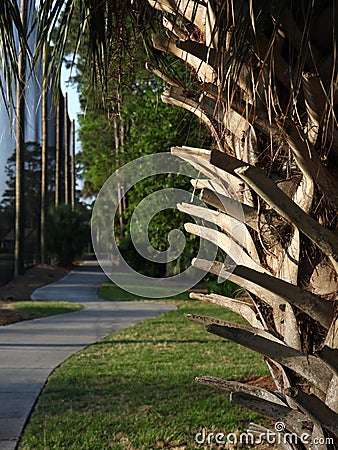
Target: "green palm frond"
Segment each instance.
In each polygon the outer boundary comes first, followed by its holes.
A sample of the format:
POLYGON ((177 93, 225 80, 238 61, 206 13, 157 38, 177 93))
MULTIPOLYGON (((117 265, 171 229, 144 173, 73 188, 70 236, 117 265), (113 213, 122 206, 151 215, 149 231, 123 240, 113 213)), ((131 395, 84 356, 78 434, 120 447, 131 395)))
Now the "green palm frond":
POLYGON ((146 0, 133 1, 129 0, 118 0, 113 2, 109 0, 58 0, 54 1, 50 0, 45 2, 41 2, 38 13, 38 40, 35 60, 38 59, 44 42, 48 41, 52 50, 50 65, 58 79, 65 55, 71 52, 73 56, 72 64, 74 64, 76 55, 81 53, 92 73, 92 82, 106 92, 112 73, 111 67, 116 65, 116 61, 121 58, 134 59, 134 47, 136 33, 139 38, 143 36, 145 44, 150 48, 149 29, 153 28, 153 11, 146 0), (74 49, 70 49, 67 45, 67 38, 72 33, 76 36, 74 49), (78 51, 81 45, 81 52, 78 51))
POLYGON ((36 13, 32 14, 36 7, 36 2, 32 0, 26 0, 26 9, 31 12, 32 19, 28 29, 21 23, 18 1, 3 0, 0 5, 0 68, 2 75, 0 79, 0 88, 4 97, 12 103, 12 91, 13 83, 18 77, 18 60, 19 42, 21 48, 29 57, 32 67, 40 62, 43 46, 47 42, 51 50, 50 54, 49 69, 54 74, 56 91, 58 91, 60 74, 67 48, 67 38, 70 32, 76 27, 76 45, 72 51, 74 64, 80 45, 86 45, 86 60, 93 73, 92 81, 98 81, 101 87, 106 88, 111 72, 110 67, 113 62, 124 55, 133 52, 129 45, 129 39, 130 33, 136 33, 137 28, 146 37, 146 30, 153 25, 149 15, 150 9, 146 0, 140 0, 136 2, 129 0, 119 0, 115 2, 107 0, 47 0, 39 3, 36 13), (28 42, 30 35, 36 32, 37 40, 34 49, 30 49, 28 42))
POLYGON ((18 77, 18 54, 19 42, 22 49, 29 55, 28 37, 28 33, 22 23, 20 16, 20 11, 17 3, 9 0, 3 0, 0 4, 0 82, 0 88, 2 96, 6 100, 5 104, 9 112, 9 105, 13 103, 13 83, 18 77))

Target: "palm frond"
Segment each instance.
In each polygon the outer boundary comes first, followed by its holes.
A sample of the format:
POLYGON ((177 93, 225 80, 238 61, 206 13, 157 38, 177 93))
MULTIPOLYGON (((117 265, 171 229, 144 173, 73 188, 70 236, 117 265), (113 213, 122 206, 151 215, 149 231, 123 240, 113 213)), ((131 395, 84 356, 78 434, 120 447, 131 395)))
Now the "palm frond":
POLYGON ((76 55, 81 53, 83 59, 92 73, 91 79, 93 84, 107 94, 108 85, 113 73, 112 68, 118 60, 133 60, 135 56, 135 41, 143 37, 145 45, 150 49, 149 29, 153 27, 154 23, 151 19, 150 14, 154 17, 153 11, 146 0, 133 1, 129 0, 120 0, 113 2, 106 0, 59 0, 53 1, 40 2, 38 14, 38 40, 36 49, 35 62, 39 57, 43 44, 47 39, 52 49, 50 67, 54 71, 57 85, 65 55, 69 52, 67 37, 72 33, 76 35, 76 44, 71 51, 73 55, 72 64, 75 64, 76 55), (82 45, 81 52, 79 50, 82 45))
POLYGON ((13 2, 9 0, 3 0, 0 5, 0 84, 0 88, 3 99, 8 112, 10 112, 10 105, 13 105, 13 84, 18 78, 18 52, 20 47, 28 55, 30 55, 30 51, 28 42, 29 30, 26 30, 26 24, 23 24, 20 17, 20 11, 17 2, 13 2))

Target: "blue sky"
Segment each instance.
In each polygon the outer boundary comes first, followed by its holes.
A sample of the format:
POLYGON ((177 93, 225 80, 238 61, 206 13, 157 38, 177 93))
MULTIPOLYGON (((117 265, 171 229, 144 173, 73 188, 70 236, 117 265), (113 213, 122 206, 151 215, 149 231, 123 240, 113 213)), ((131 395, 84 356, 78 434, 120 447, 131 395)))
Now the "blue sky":
POLYGON ((81 112, 79 100, 79 96, 75 85, 67 84, 67 80, 69 79, 70 74, 70 70, 63 69, 61 79, 61 85, 64 95, 67 91, 68 95, 68 108, 70 119, 76 121, 76 129, 78 126, 78 122, 77 117, 81 112))

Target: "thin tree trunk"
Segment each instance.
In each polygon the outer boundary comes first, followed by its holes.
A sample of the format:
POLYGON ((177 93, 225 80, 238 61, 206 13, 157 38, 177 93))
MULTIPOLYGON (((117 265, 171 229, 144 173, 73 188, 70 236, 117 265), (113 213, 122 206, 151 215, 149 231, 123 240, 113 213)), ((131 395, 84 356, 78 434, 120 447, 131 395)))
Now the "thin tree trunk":
MULTIPOLYGON (((120 117, 119 116, 120 126, 120 153, 123 154, 124 152, 125 138, 125 125, 123 119, 122 121, 122 117, 121 110, 122 110, 121 105, 122 101, 120 97, 119 101, 119 105, 120 113, 119 111, 120 117)), ((124 213, 126 209, 127 205, 126 203, 125 188, 123 182, 121 185, 122 209, 122 213, 124 213)), ((123 226, 123 230, 121 231, 124 231, 124 223, 123 226)))
MULTIPOLYGON (((26 55, 21 43, 19 43, 18 66, 18 70, 19 78, 17 83, 16 100, 16 180, 15 189, 16 193, 15 204, 15 275, 23 274, 24 268, 25 224, 24 197, 24 181, 25 125, 25 98, 26 76, 26 55)), ((20 0, 20 17, 23 25, 26 31, 26 0, 20 0)))
MULTIPOLYGON (((120 164, 120 156, 123 151, 124 141, 124 128, 122 118, 122 102, 121 87, 122 61, 123 58, 122 53, 122 45, 120 48, 120 55, 118 73, 118 81, 117 104, 117 108, 116 114, 114 117, 115 148, 116 150, 116 168, 119 168, 120 164)), ((124 188, 123 183, 118 183, 118 197, 119 207, 120 237, 122 238, 124 234, 124 223, 123 216, 125 208, 124 192, 124 188)), ((122 28, 120 28, 120 36, 122 36, 122 28)))
POLYGON ((66 205, 69 204, 69 143, 68 120, 68 96, 66 92, 64 100, 64 192, 64 202, 66 205))
POLYGON ((42 92, 42 138, 41 161, 41 201, 40 224, 40 258, 41 264, 46 264, 46 224, 47 202, 47 167, 48 163, 47 158, 48 140, 47 117, 47 97, 48 83, 46 70, 47 64, 47 44, 45 44, 43 48, 43 57, 42 61, 43 69, 42 92))
MULTIPOLYGON (((119 158, 120 156, 120 147, 121 143, 120 138, 120 128, 118 122, 118 116, 114 115, 114 126, 115 148, 115 158, 116 168, 119 168, 120 162, 119 158)), ((123 213, 122 192, 122 188, 121 183, 118 183, 118 193, 117 191, 118 201, 119 220, 120 228, 120 237, 123 237, 123 231, 124 227, 123 218, 123 213)))
POLYGON ((61 107, 61 92, 59 92, 56 108, 56 135, 55 158, 55 207, 58 207, 60 200, 60 157, 61 151, 60 153, 61 145, 60 125, 61 107))
POLYGON ((72 136, 71 157, 71 202, 72 208, 74 211, 75 207, 75 191, 76 187, 75 166, 75 120, 73 120, 71 129, 72 131, 72 136))

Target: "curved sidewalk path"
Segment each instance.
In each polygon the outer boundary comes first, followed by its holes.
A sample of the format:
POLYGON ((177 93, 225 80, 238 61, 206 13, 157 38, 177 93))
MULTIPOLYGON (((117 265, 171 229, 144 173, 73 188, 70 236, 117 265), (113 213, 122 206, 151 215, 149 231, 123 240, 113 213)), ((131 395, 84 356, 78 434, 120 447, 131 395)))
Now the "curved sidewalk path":
POLYGON ((96 296, 97 288, 107 279, 95 262, 85 262, 79 269, 71 272, 62 279, 35 291, 31 298, 35 300, 58 300, 81 303, 85 306, 84 310, 76 312, 18 323, 0 328, 0 450, 15 450, 23 428, 48 377, 55 368, 76 352, 96 342, 111 333, 133 325, 146 319, 175 309, 174 305, 149 302, 102 301, 96 296))

